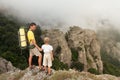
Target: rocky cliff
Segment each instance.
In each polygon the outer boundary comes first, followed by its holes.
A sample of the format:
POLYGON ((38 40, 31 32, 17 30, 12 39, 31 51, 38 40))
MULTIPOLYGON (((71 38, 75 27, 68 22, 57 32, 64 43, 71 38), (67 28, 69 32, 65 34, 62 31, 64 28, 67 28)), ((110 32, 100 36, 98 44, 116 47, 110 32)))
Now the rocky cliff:
POLYGON ((107 55, 112 56, 110 57, 117 59, 120 63, 120 37, 119 39, 120 34, 119 31, 113 28, 108 28, 110 29, 99 30, 97 33, 101 44, 102 50, 102 52, 106 53, 107 55))
POLYGON ((61 61, 70 65, 71 63, 71 58, 72 56, 71 53, 72 55, 71 48, 77 49, 75 50, 78 51, 79 55, 78 59, 79 61, 80 62, 84 64, 84 71, 86 71, 91 68, 93 68, 97 70, 101 73, 102 73, 103 69, 103 65, 101 60, 100 49, 100 45, 98 40, 94 31, 85 29, 82 29, 78 27, 71 27, 69 31, 67 33, 67 35, 66 35, 62 32, 58 30, 45 30, 43 33, 43 37, 47 36, 51 38, 50 44, 53 45, 55 54, 59 54, 60 55, 59 57, 61 61))
POLYGON ((50 43, 54 48, 54 54, 59 56, 59 58, 61 61, 62 62, 67 63, 69 66, 71 62, 71 53, 70 48, 69 48, 66 40, 65 37, 64 33, 56 29, 53 30, 45 30, 43 34, 43 38, 44 37, 46 36, 50 38, 50 43))
POLYGON ((21 70, 11 71, 0 75, 0 80, 119 80, 119 78, 111 75, 106 74, 102 75, 96 75, 86 72, 79 72, 74 70, 70 70, 66 71, 66 70, 61 71, 63 70, 56 71, 52 70, 52 74, 53 75, 49 76, 43 71, 39 71, 39 69, 36 65, 34 68, 35 69, 29 70, 29 68, 25 69, 26 70, 21 70))
POLYGON ((71 27, 67 34, 68 42, 70 48, 74 48, 78 51, 79 55, 79 58, 78 58, 80 62, 84 64, 84 70, 86 71, 90 68, 94 68, 100 72, 102 73, 103 69, 103 65, 101 60, 100 49, 100 44, 98 40, 95 32, 91 30, 83 29, 82 29, 78 27, 71 27))
POLYGON ((4 59, 0 57, 0 74, 3 73, 11 71, 14 71, 18 69, 14 67, 11 62, 4 59))
POLYGON ((117 59, 120 63, 120 42, 117 42, 113 40, 108 40, 106 41, 107 40, 104 41, 100 44, 104 47, 103 51, 108 55, 115 59, 117 59), (106 45, 104 45, 105 42, 106 45))

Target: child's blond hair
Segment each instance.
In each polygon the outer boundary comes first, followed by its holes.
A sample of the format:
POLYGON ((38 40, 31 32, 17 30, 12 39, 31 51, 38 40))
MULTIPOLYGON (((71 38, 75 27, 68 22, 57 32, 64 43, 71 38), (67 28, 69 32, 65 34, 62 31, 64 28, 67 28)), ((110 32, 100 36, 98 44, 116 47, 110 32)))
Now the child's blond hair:
POLYGON ((49 43, 49 39, 50 41, 49 37, 45 37, 44 39, 44 43, 49 43))

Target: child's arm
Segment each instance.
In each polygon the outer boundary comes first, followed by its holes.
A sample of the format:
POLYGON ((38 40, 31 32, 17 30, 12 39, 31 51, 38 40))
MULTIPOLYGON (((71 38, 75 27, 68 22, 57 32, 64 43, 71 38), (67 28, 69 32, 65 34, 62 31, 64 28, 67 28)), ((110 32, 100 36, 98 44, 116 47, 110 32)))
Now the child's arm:
POLYGON ((43 51, 43 44, 40 49, 39 47, 39 51, 43 51))
POLYGON ((51 51, 51 56, 52 62, 54 60, 53 53, 53 51, 51 51))

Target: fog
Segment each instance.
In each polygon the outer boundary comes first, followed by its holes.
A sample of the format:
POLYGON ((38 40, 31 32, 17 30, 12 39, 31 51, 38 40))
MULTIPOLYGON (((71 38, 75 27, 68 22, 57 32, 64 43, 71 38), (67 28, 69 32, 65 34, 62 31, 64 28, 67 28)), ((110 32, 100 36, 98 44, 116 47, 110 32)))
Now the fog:
MULTIPOLYGON (((106 21, 111 24, 114 25, 115 28, 119 29, 120 21, 120 0, 0 0, 0 9, 4 9, 8 10, 5 14, 12 15, 23 21, 28 22, 35 22, 40 25, 41 25, 42 28, 59 28, 64 30, 68 29, 69 26, 75 26, 73 25, 79 26, 83 28, 96 29, 100 27, 101 25, 100 21, 106 21)), ((101 28, 109 27, 110 26, 105 26, 101 28)))

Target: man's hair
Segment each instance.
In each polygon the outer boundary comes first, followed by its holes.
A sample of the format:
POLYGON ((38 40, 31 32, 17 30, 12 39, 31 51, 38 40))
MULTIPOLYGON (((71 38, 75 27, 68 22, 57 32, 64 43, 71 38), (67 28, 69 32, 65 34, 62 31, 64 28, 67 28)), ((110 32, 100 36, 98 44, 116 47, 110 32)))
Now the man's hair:
POLYGON ((29 29, 30 27, 35 25, 36 27, 36 23, 33 22, 29 24, 29 29))

